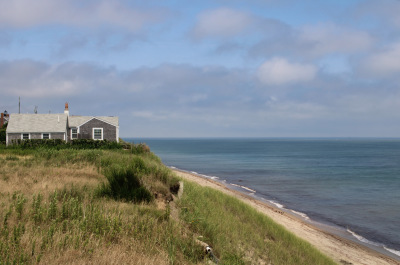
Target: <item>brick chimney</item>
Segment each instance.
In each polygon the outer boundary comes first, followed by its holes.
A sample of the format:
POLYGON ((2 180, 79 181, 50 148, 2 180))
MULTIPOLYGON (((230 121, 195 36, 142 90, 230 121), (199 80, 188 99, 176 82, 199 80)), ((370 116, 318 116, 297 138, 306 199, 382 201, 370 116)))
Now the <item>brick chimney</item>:
POLYGON ((0 124, 0 128, 2 128, 4 124, 4 113, 1 113, 0 124))
POLYGON ((68 102, 65 103, 65 107, 64 114, 65 114, 69 116, 69 109, 68 102))

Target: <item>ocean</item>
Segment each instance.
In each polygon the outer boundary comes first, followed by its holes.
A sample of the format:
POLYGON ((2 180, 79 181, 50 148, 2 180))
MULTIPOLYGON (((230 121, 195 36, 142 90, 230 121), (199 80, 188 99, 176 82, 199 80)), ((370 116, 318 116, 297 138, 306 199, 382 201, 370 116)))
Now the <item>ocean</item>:
POLYGON ((343 230, 356 240, 376 248, 380 248, 400 257, 400 139, 258 139, 235 139, 139 139, 131 138, 125 140, 137 143, 145 142, 155 154, 159 156, 166 165, 224 182, 231 187, 266 201, 309 220, 343 230))

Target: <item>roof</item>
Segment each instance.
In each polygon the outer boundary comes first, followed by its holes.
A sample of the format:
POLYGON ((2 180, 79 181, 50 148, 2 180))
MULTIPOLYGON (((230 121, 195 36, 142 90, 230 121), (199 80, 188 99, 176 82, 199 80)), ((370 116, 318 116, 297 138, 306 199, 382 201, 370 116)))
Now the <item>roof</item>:
POLYGON ((94 118, 110 124, 117 127, 119 126, 119 122, 118 117, 110 116, 69 116, 69 127, 78 127, 86 123, 94 118))
POLYGON ((10 114, 10 116, 7 129, 7 133, 32 133, 55 132, 66 132, 67 116, 66 114, 10 114))

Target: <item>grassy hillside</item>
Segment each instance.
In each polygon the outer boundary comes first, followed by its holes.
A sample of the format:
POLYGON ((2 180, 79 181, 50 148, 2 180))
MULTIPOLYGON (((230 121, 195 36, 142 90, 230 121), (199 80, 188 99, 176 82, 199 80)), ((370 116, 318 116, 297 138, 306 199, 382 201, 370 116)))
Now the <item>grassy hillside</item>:
POLYGON ((199 240, 211 245, 220 264, 334 264, 325 257, 305 242, 300 240, 248 206, 233 198, 208 188, 201 188, 193 183, 185 182, 183 196, 178 200, 176 194, 179 179, 153 154, 142 146, 128 151, 122 150, 82 150, 41 148, 24 150, 0 148, 0 264, 57 264, 61 263, 92 264, 207 264, 210 260, 199 240))

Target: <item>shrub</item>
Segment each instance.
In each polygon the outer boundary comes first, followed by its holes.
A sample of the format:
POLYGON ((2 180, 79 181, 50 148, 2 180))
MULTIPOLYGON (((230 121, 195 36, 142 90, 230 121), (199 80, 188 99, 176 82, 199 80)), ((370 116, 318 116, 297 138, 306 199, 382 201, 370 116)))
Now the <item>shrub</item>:
POLYGON ((68 143, 72 148, 77 149, 122 149, 123 146, 115 141, 102 140, 102 141, 90 139, 75 139, 68 143))
POLYGON ((31 139, 23 140, 19 139, 12 141, 13 145, 9 148, 17 149, 15 148, 28 149, 35 149, 41 147, 58 149, 70 149, 68 148, 77 149, 122 149, 122 145, 114 141, 102 140, 102 141, 90 139, 77 139, 67 143, 61 139, 31 139))
POLYGON ((19 148, 26 149, 33 149, 41 147, 61 148, 65 143, 63 140, 59 139, 31 139, 23 140, 19 139, 17 140, 13 140, 12 142, 13 144, 17 144, 19 148))
POLYGON ((136 168, 133 164, 127 168, 117 167, 119 166, 114 166, 104 171, 107 179, 108 184, 103 183, 99 189, 99 195, 103 195, 111 197, 117 199, 124 199, 128 201, 141 202, 143 201, 148 202, 152 201, 153 197, 151 193, 142 185, 139 175, 142 171, 142 167, 136 168))
POLYGON ((4 143, 3 142, 5 143, 6 139, 6 134, 7 124, 9 123, 4 124, 1 128, 0 126, 0 143, 4 143))
POLYGON ((133 154, 141 154, 150 153, 150 147, 143 143, 138 143, 140 144, 132 144, 130 149, 133 154))
POLYGON ((6 138, 6 132, 7 131, 0 129, 0 142, 4 142, 5 144, 6 138))

